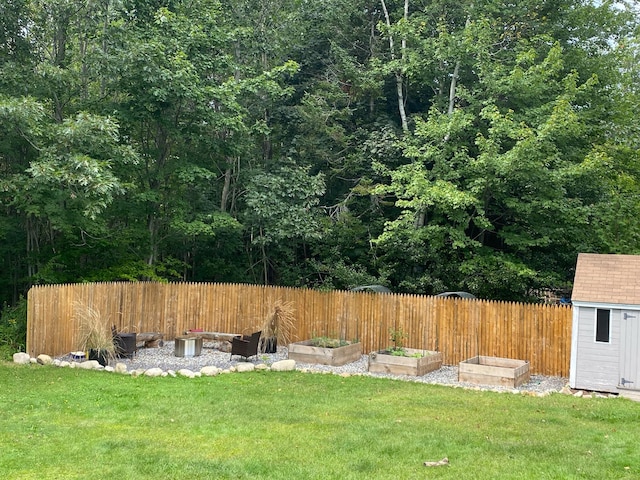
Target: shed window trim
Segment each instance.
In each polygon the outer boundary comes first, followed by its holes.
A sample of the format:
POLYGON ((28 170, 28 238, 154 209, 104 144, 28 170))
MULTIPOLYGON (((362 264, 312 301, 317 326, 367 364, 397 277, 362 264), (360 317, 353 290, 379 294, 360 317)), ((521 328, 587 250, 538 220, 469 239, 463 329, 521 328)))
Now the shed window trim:
POLYGON ((595 343, 611 343, 611 310, 607 309, 600 309, 596 309, 595 324, 595 343))

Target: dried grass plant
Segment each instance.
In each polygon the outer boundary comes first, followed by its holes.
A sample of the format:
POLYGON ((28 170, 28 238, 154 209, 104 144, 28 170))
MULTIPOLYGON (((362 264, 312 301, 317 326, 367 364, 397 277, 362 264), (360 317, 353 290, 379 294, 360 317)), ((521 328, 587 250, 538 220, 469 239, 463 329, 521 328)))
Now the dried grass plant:
POLYGON ((74 316, 79 327, 79 350, 86 352, 90 350, 95 350, 107 352, 111 356, 115 356, 115 348, 113 340, 113 336, 107 321, 98 309, 91 307, 81 302, 74 302, 74 309, 75 311, 74 316))
POLYGON ((287 345, 290 343, 295 326, 295 310, 293 302, 285 302, 278 300, 269 308, 269 312, 265 318, 261 327, 262 333, 262 338, 277 338, 278 345, 287 345))

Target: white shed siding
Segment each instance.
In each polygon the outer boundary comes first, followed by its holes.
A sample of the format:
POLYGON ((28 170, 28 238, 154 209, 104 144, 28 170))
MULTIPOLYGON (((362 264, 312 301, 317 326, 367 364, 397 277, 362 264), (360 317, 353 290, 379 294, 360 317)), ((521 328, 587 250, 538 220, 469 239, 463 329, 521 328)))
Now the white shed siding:
POLYGON ((572 387, 580 389, 614 392, 618 392, 620 344, 620 322, 621 314, 620 310, 612 309, 610 320, 610 343, 600 343, 595 341, 596 307, 579 307, 576 344, 577 350, 576 354, 575 383, 572 387))

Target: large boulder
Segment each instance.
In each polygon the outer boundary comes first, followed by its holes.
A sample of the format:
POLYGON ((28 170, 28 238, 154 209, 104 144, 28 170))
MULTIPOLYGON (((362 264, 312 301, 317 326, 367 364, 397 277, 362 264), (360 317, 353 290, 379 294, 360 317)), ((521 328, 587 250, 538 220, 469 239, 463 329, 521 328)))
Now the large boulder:
POLYGON ((271 365, 271 371, 291 371, 295 370, 296 362, 295 360, 291 359, 286 359, 288 360, 284 360, 278 361, 276 362, 271 365))
POLYGON ((200 371, 200 373, 204 376, 215 376, 219 374, 220 373, 220 369, 218 367, 214 366, 204 366, 200 371))
POLYGON ((127 373, 127 365, 121 362, 117 362, 115 368, 115 372, 118 373, 123 374, 127 373))
POLYGON ((162 376, 163 370, 160 368, 157 367, 148 369, 144 372, 144 376, 151 377, 158 377, 162 376))
POLYGON ((90 360, 79 363, 77 368, 80 368, 88 370, 98 370, 104 368, 97 360, 90 360))
POLYGON ((238 363, 236 366, 236 372, 240 373, 245 372, 250 372, 255 370, 255 365, 252 363, 238 363))
POLYGON ((37 360, 38 364, 43 365, 51 365, 53 361, 52 357, 48 355, 44 354, 40 354, 39 356, 38 354, 37 360))
POLYGON ((13 355, 13 359, 14 363, 21 364, 29 364, 30 362, 30 355, 24 352, 18 352, 14 354, 13 355))

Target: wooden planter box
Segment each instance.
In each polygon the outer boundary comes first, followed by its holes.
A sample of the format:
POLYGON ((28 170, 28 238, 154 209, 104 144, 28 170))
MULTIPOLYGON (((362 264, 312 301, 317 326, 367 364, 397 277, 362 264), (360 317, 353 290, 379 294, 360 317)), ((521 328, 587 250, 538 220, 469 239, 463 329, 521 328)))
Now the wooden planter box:
POLYGON ((288 356, 289 358, 300 362, 335 366, 339 366, 359 360, 362 354, 362 344, 358 342, 334 348, 318 347, 312 345, 312 340, 301 341, 289 345, 288 350, 288 356))
POLYGON ((530 375, 529 362, 527 361, 495 357, 479 356, 475 356, 459 363, 459 374, 458 378, 460 382, 468 382, 478 384, 517 387, 529 381, 530 375))
POLYGON ((368 371, 375 373, 387 373, 399 375, 406 375, 421 376, 438 369, 442 366, 443 357, 441 352, 437 352, 417 349, 405 348, 405 351, 410 355, 418 353, 423 353, 423 357, 400 356, 385 354, 383 351, 373 352, 369 355, 369 364, 368 371))

